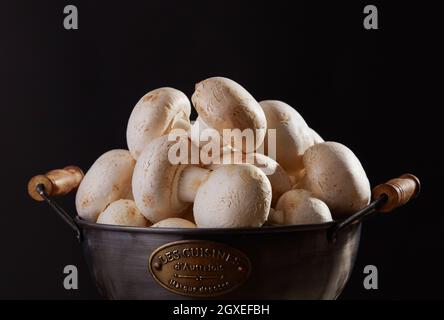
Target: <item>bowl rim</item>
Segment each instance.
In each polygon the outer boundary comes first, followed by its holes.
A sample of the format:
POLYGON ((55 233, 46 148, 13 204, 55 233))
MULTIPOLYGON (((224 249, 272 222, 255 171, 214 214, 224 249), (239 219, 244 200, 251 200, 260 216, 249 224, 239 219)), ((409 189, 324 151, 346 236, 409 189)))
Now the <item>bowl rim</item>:
POLYGON ((226 235, 233 234, 258 234, 281 233, 285 233, 314 230, 325 230, 329 229, 342 220, 338 220, 317 224, 293 225, 273 226, 233 228, 162 228, 140 227, 134 227, 114 225, 104 224, 99 224, 94 222, 90 222, 82 219, 78 216, 75 216, 75 222, 83 229, 92 229, 119 232, 121 232, 155 234, 172 234, 195 235, 218 235, 222 234, 226 235))

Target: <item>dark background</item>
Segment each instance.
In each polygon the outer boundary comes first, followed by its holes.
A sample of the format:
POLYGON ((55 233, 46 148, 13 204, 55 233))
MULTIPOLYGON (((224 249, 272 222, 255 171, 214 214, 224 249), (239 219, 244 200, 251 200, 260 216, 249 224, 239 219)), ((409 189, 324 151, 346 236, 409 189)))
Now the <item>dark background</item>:
MULTIPOLYGON (((414 173, 423 181, 421 197, 394 214, 372 218, 364 223, 360 250, 353 274, 341 297, 345 299, 365 299, 444 298, 444 253, 443 215, 439 206, 439 180, 444 177, 441 170, 439 112, 441 100, 432 100, 440 82, 431 80, 438 69, 433 59, 439 55, 432 44, 441 41, 434 29, 431 7, 392 2, 391 6, 377 2, 259 1, 157 1, 126 1, 116 4, 106 1, 2 1, 0 5, 0 67, 2 167, 0 238, 0 298, 99 298, 89 275, 79 246, 69 228, 44 204, 33 202, 26 194, 26 182, 32 175, 71 164, 87 169, 100 154, 112 148, 126 148, 125 131, 130 112, 140 97, 152 89, 163 86, 173 86, 191 96, 195 83, 211 76, 226 76, 240 83, 258 99, 280 99, 295 107, 312 127, 326 139, 343 143, 352 149, 361 160, 373 185, 406 172, 414 173), (69 263, 79 267, 80 287, 76 292, 63 290, 63 267, 69 263), (363 289, 363 267, 370 263, 379 268, 379 290, 369 291, 363 289), (79 8, 79 30, 68 31, 63 28, 63 7, 73 3, 79 8), (379 10, 379 30, 364 30, 362 23, 365 4, 376 4, 379 10)), ((73 211, 73 197, 66 197, 61 204, 73 211)))

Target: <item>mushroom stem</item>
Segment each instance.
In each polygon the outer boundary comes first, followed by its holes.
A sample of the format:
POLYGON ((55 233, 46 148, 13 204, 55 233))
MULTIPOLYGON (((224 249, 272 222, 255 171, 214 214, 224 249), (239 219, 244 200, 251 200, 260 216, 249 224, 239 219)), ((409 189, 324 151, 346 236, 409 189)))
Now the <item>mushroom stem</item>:
POLYGON ((187 166, 182 172, 180 177, 178 189, 178 196, 181 201, 190 203, 194 202, 195 197, 198 190, 202 182, 206 180, 208 176, 211 171, 206 169, 201 168, 196 166, 187 166))

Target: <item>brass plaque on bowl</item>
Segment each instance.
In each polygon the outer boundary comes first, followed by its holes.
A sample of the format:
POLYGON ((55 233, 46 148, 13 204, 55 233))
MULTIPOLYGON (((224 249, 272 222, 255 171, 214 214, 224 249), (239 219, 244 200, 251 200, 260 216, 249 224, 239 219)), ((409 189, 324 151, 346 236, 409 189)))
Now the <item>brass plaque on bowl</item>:
POLYGON ((177 294, 196 297, 211 297, 225 294, 234 290, 244 283, 249 277, 251 270, 251 264, 247 256, 240 251, 222 243, 199 240, 187 240, 169 243, 155 250, 149 258, 149 271, 156 281, 162 286, 168 290, 177 294))

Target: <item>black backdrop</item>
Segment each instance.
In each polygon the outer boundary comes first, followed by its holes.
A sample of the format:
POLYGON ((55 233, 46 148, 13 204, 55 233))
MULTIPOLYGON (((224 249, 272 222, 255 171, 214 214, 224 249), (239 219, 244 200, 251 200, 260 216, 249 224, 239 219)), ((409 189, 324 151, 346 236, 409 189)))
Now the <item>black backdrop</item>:
MULTIPOLYGON (((126 147, 125 134, 127 120, 133 106, 144 93, 159 86, 173 86, 191 96, 195 82, 216 75, 229 77, 240 83, 258 99, 280 99, 294 106, 325 139, 341 142, 350 147, 361 160, 373 185, 406 172, 417 174, 424 183, 421 198, 394 214, 372 218, 364 224, 361 245, 355 269, 342 297, 347 299, 398 298, 443 298, 443 216, 438 208, 438 189, 431 184, 441 179, 438 138, 440 128, 435 113, 440 106, 430 98, 436 89, 429 80, 436 67, 432 62, 435 52, 428 41, 440 39, 431 35, 431 8, 391 3, 366 2, 270 1, 127 1, 116 3, 105 1, 10 1, 0 3, 0 71, 2 155, 2 192, 0 230, 0 298, 99 298, 87 271, 80 248, 69 228, 44 205, 34 202, 26 196, 26 182, 32 175, 73 163, 87 169, 98 156, 109 149, 126 147), (63 290, 63 267, 69 263, 79 267, 80 289, 76 291, 63 290), (380 30, 366 31, 362 26, 364 4, 378 5, 380 30), (68 31, 63 28, 63 6, 74 3, 79 8, 79 30, 68 31), (363 267, 370 263, 379 268, 379 290, 369 291, 363 289, 363 267)), ((68 197, 61 202, 72 211, 74 197, 68 197)))

